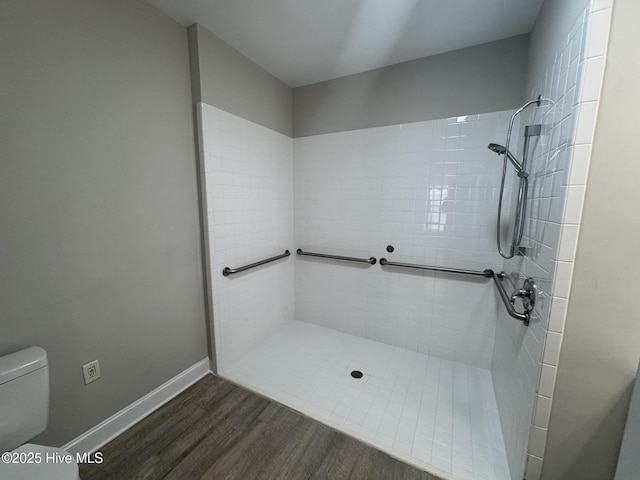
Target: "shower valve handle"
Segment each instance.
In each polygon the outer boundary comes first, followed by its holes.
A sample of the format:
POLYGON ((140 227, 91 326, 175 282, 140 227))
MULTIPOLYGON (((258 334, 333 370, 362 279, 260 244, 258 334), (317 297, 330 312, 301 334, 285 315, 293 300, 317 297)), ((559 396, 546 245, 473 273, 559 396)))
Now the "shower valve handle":
POLYGON ((530 296, 531 292, 527 290, 521 289, 516 289, 511 296, 510 301, 511 304, 514 305, 517 298, 525 298, 530 296))
POLYGON ((527 278, 524 282, 523 287, 514 291, 510 299, 510 303, 515 306, 515 302, 517 298, 521 298, 523 306, 527 312, 531 312, 533 309, 535 304, 537 293, 537 286, 535 283, 533 278, 527 278))

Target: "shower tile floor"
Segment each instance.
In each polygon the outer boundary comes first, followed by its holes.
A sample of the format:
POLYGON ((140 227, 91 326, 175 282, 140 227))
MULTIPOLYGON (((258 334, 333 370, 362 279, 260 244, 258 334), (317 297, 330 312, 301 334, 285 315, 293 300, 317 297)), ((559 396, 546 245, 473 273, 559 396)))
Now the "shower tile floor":
POLYGON ((289 323, 258 348, 223 372, 222 376, 287 405, 309 416, 378 448, 402 460, 445 478, 457 480, 510 480, 509 472, 490 372, 473 366, 445 360, 343 333, 308 323, 294 321, 289 323), (349 373, 359 369, 364 375, 359 379, 353 379, 349 373))

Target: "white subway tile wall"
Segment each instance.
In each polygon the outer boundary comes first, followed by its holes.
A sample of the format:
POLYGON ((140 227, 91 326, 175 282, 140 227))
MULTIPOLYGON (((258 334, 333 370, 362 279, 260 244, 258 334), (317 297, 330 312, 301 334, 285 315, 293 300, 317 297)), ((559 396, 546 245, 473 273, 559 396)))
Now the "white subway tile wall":
MULTIPOLYGON (((296 247, 307 251, 368 258, 372 256, 400 262, 479 270, 501 268, 502 262, 495 249, 496 212, 503 160, 486 147, 491 141, 500 143, 513 111, 507 111, 299 138, 294 141, 295 173, 295 223, 296 247), (394 253, 386 252, 387 245, 394 245, 394 253)), ((490 281, 446 274, 420 273, 389 267, 383 268, 298 257, 296 261, 296 319, 445 359, 490 368, 497 310, 496 293, 490 281)))
POLYGON ((542 123, 544 133, 533 147, 531 169, 531 188, 525 244, 532 248, 526 257, 504 262, 504 268, 517 285, 526 277, 534 277, 539 287, 539 300, 533 313, 531 326, 527 329, 501 313, 498 318, 492 365, 493 380, 512 477, 519 479, 526 464, 526 480, 539 480, 564 326, 578 235, 599 96, 604 68, 611 12, 611 0, 594 0, 571 26, 567 24, 565 41, 549 54, 545 78, 537 79, 537 87, 530 92, 531 98, 540 94, 547 99, 527 123, 542 123), (528 443, 528 457, 524 455, 528 443))
POLYGON ((293 320, 294 311, 293 220, 293 142, 291 138, 203 103, 198 103, 198 110, 204 190, 208 256, 213 314, 217 368, 221 374, 233 363, 257 347, 288 321, 293 320), (288 248, 293 256, 233 276, 223 277, 223 267, 238 267, 283 253, 288 248))

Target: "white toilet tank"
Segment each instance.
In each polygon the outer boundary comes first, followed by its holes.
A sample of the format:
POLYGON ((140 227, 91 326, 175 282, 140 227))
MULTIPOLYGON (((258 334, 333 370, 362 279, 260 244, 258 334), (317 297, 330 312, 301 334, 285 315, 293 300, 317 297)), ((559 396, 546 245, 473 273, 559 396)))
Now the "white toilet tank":
POLYGON ((49 387, 49 377, 47 356, 46 351, 38 347, 32 347, 24 350, 0 357, 0 453, 12 450, 26 442, 45 430, 48 422, 49 387))

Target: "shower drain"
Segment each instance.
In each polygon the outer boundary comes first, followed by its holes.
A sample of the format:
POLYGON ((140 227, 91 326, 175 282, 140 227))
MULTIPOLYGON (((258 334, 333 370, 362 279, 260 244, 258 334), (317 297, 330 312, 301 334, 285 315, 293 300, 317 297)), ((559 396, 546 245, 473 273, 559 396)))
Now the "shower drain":
POLYGON ((361 371, 355 370, 351 372, 351 376, 354 378, 358 379, 363 377, 363 373, 361 371))

